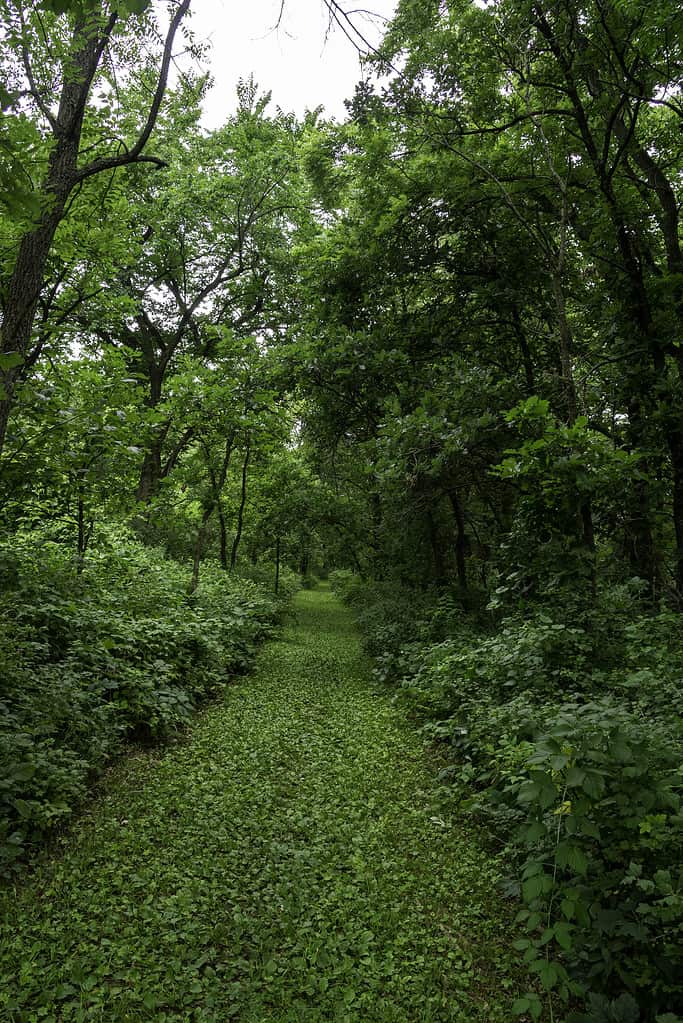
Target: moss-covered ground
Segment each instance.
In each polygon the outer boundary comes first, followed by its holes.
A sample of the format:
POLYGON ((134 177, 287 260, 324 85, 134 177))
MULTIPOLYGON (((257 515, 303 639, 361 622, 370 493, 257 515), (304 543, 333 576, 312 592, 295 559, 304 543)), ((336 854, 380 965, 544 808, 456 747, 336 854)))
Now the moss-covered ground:
POLYGON ((228 689, 223 699, 201 715, 190 737, 161 751, 136 753, 116 768, 93 807, 34 870, 1 896, 0 1019, 21 1023, 62 1020, 275 1023, 424 1023, 440 1021, 507 1023, 516 990, 508 913, 496 894, 497 867, 466 827, 442 808, 421 738, 384 693, 374 687, 349 614, 326 590, 298 594, 295 622, 262 651, 256 673, 228 689))

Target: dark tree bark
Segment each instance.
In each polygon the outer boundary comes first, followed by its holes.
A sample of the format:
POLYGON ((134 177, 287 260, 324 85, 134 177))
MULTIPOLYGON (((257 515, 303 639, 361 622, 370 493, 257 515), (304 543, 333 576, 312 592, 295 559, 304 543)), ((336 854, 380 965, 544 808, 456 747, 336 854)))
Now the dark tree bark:
POLYGON ((82 574, 85 563, 85 557, 93 531, 94 525, 92 518, 86 522, 85 497, 83 487, 81 486, 78 493, 77 510, 77 557, 76 570, 78 575, 82 574))
POLYGON ((519 309, 515 306, 512 312, 512 319, 515 335, 517 338, 523 362, 527 395, 529 397, 533 396, 536 392, 536 388, 534 368, 530 350, 525 332, 522 323, 519 309))
POLYGON ((435 520, 431 510, 427 509, 425 515, 427 530, 433 557, 434 581, 437 585, 444 585, 447 580, 446 564, 439 534, 435 520))
MULTIPOLYGON (((574 339, 567 312, 565 293, 562 278, 564 270, 566 235, 566 216, 567 212, 566 196, 563 205, 562 232, 557 271, 552 277, 552 288, 558 329, 561 369, 566 410, 565 419, 569 426, 575 425, 578 416, 578 400, 573 369, 573 358, 574 339)), ((591 502, 590 497, 582 497, 579 493, 578 498, 581 541, 590 558, 590 570, 591 588, 595 593, 597 582, 595 560, 595 538, 591 502)))
POLYGON ((155 438, 145 453, 142 466, 140 472, 140 476, 136 493, 137 502, 147 504, 158 494, 162 475, 161 457, 163 440, 155 438))
POLYGON ((456 524, 456 537, 455 548, 456 568, 459 585, 463 591, 467 590, 467 574, 466 561, 467 539, 465 531, 465 525, 464 512, 457 491, 451 487, 448 492, 448 496, 453 512, 456 524))
POLYGON ((215 502, 212 501, 204 510, 202 517, 201 523, 198 529, 193 550, 193 570, 189 589, 189 593, 193 594, 196 590, 198 586, 202 553, 204 544, 208 530, 209 521, 215 508, 215 502))
POLYGON ((231 461, 236 431, 232 431, 226 439, 223 459, 218 477, 209 469, 212 487, 219 520, 219 551, 220 563, 223 570, 227 571, 228 567, 227 548, 227 528, 222 501, 222 495, 225 485, 231 461))
POLYGON ((276 551, 275 574, 275 579, 274 590, 277 595, 279 592, 280 568, 280 559, 281 547, 280 549, 281 542, 279 536, 276 541, 276 551))
POLYGON ((237 526, 231 552, 230 565, 230 570, 233 571, 236 567, 238 551, 243 529, 244 513, 246 504, 247 490, 247 476, 250 457, 251 445, 251 441, 249 436, 247 436, 245 454, 242 469, 241 496, 237 519, 237 526))
POLYGON ((227 526, 224 512, 221 501, 218 505, 219 529, 219 554, 221 567, 224 571, 228 571, 227 540, 227 526))
POLYGON ((372 518, 372 524, 370 540, 370 548, 372 552, 372 559, 373 563, 371 573, 380 581, 383 577, 383 572, 381 568, 382 563, 381 558, 383 519, 382 504, 380 495, 377 491, 373 490, 370 496, 370 502, 372 518))

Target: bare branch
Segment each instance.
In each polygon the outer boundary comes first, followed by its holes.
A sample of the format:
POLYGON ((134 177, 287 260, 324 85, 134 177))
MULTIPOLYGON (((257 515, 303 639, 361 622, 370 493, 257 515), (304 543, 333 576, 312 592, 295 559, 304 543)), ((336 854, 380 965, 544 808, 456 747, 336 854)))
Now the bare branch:
POLYGON ((174 41, 177 30, 190 5, 190 0, 182 0, 171 21, 165 42, 162 61, 156 88, 145 125, 133 147, 127 152, 116 157, 103 158, 93 161, 77 172, 75 181, 80 181, 106 170, 139 162, 149 162, 161 167, 165 166, 164 161, 155 157, 143 156, 142 152, 150 137, 156 122, 166 88, 174 41))

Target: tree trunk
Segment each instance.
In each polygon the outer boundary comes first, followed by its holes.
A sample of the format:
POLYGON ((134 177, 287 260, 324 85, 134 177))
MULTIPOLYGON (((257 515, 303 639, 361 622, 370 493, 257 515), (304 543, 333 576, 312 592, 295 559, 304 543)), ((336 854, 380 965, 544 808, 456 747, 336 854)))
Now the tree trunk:
POLYGON ((275 574, 275 581, 274 590, 277 595, 279 591, 280 569, 280 552, 281 554, 280 545, 281 542, 279 536, 276 541, 276 551, 275 574))
MULTIPOLYGON (((665 423, 665 429, 672 467, 672 514, 674 529, 675 544, 674 561, 674 574, 677 602, 683 604, 683 429, 680 423, 680 417, 674 409, 671 422, 665 423)), ((683 385, 683 354, 679 354, 677 361, 679 379, 683 385)))
POLYGON ((220 500, 218 506, 219 528, 220 560, 221 568, 227 572, 228 567, 227 546, 227 530, 224 511, 220 500))
POLYGON ((189 595, 193 594, 196 590, 198 586, 202 551, 204 539, 204 527, 202 524, 197 532, 193 552, 193 568, 191 580, 189 588, 189 595))
MULTIPOLYGON (((562 250, 558 262, 559 270, 552 278, 552 285, 558 329, 561 367, 566 407, 566 420, 569 426, 573 426, 578 417, 578 402, 572 363, 573 336, 567 313, 565 296, 560 274, 564 269, 565 224, 563 212, 562 250)), ((591 558, 590 572, 591 588, 595 594, 597 583, 595 560, 595 538, 592 514, 592 505, 590 497, 578 496, 581 542, 591 558)))
POLYGON ((204 542, 206 537, 208 524, 216 505, 214 500, 205 508, 195 541, 193 553, 193 570, 189 590, 190 595, 194 593, 198 587, 201 559, 204 542))
MULTIPOLYGON (((541 4, 534 4, 533 8, 539 30, 546 40, 565 78, 565 90, 575 118, 576 126, 606 205, 622 267, 612 281, 607 274, 606 281, 623 300, 623 308, 632 326, 626 337, 630 350, 623 352, 631 372, 624 388, 629 416, 629 433, 634 447, 646 450, 649 446, 649 427, 652 417, 652 371, 662 381, 663 360, 660 356, 652 326, 652 318, 637 240, 637 233, 628 223, 614 190, 613 174, 608 170, 603 139, 597 138, 583 102, 572 59, 573 55, 556 35, 541 4), (644 349, 652 360, 649 368, 642 356, 644 349)), ((652 518, 648 460, 644 455, 639 466, 642 478, 636 485, 630 524, 627 537, 632 567, 638 576, 647 582, 651 595, 656 591, 658 573, 652 531, 652 518)), ((588 67, 587 82, 589 93, 595 97, 603 86, 588 67)), ((623 120, 618 116, 610 121, 610 130, 623 135, 623 120)), ((575 22, 575 39, 580 37, 580 26, 575 22)))
POLYGON ((463 591, 467 590, 466 550, 467 544, 467 540, 465 532, 465 522, 463 509, 460 503, 457 492, 451 488, 448 493, 456 524, 456 541, 455 546, 456 568, 459 585, 463 591))
MULTIPOLYGON (((156 428, 143 459, 136 495, 137 501, 147 504, 159 493, 162 476, 162 453, 165 440, 171 427, 170 418, 158 428, 158 433, 156 428)), ((153 354, 153 347, 150 342, 144 361, 144 367, 148 378, 149 392, 145 400, 146 408, 155 409, 161 403, 164 374, 164 370, 155 362, 153 354)))
MULTIPOLYGON (((1 331, 3 356, 11 355, 22 361, 18 364, 0 372, 0 454, 3 449, 16 386, 21 379, 23 367, 30 355, 33 324, 43 283, 46 264, 56 230, 63 216, 68 190, 57 194, 53 188, 48 188, 46 200, 52 205, 49 211, 44 214, 38 227, 23 237, 20 244, 16 262, 8 286, 3 309, 3 319, 1 331)), ((50 169, 58 161, 50 160, 50 169)))
POLYGON ((162 460, 162 450, 163 438, 154 438, 143 459, 136 495, 137 502, 148 504, 158 494, 161 482, 162 460))
POLYGON ((251 445, 249 435, 246 444, 245 457, 243 462, 241 492, 240 504, 238 512, 236 533, 233 542, 231 553, 230 566, 230 570, 233 572, 236 566, 238 550, 241 539, 247 491, 247 474, 250 456, 251 445))
POLYGON ((573 337, 567 316, 565 295, 560 275, 564 259, 562 255, 559 272, 552 275, 552 287, 558 331, 561 372, 566 405, 566 412, 565 419, 572 426, 578 417, 578 407, 576 391, 573 373, 572 359, 573 337))
POLYGON ((518 308, 514 307, 512 313, 512 319, 516 336, 519 344, 524 368, 527 396, 531 398, 536 392, 535 377, 533 364, 527 339, 522 325, 521 318, 518 308))
POLYGON ((83 489, 81 486, 79 490, 77 508, 77 559, 76 570, 78 575, 83 573, 85 562, 85 556, 91 538, 93 527, 92 519, 86 526, 85 505, 83 489))
POLYGON ((429 539, 432 551, 434 572, 434 582, 438 585, 444 585, 447 580, 446 568, 437 527, 432 512, 428 509, 426 513, 426 519, 429 539))
POLYGON ((370 497, 370 503, 372 519, 372 523, 370 539, 371 559, 371 574, 380 581, 383 577, 381 550, 383 518, 381 498, 377 490, 372 490, 370 497))

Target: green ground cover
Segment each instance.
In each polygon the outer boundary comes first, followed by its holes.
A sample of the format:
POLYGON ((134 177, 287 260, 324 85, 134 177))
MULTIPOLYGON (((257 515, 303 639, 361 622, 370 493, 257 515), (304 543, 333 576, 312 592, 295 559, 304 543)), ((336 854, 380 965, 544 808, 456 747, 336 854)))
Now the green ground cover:
POLYGON ((116 768, 91 811, 33 871, 1 894, 2 938, 0 945, 0 1018, 16 1023, 39 1021, 183 1021, 416 1023, 431 1021, 506 1022, 520 985, 512 963, 509 914, 496 896, 497 865, 444 809, 419 737, 384 693, 373 689, 349 612, 325 590, 298 594, 297 621, 261 653, 256 675, 240 681, 199 718, 189 739, 160 751, 134 754, 116 768))

